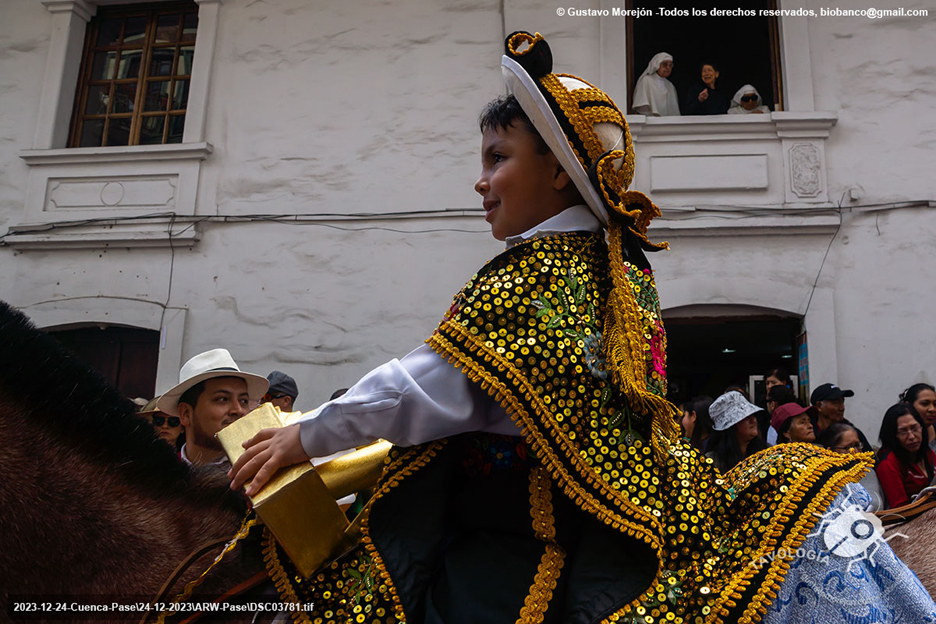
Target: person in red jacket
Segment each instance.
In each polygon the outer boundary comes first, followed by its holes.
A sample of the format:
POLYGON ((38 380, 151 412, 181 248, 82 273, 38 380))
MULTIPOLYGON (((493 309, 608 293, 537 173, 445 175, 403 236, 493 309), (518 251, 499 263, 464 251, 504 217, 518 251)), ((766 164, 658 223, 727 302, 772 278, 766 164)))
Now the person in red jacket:
POLYGON ((895 508, 909 503, 911 498, 932 482, 934 473, 933 467, 936 462, 936 454, 924 442, 924 424, 920 416, 910 404, 900 403, 892 406, 885 412, 880 431, 881 448, 878 455, 879 463, 876 469, 880 482, 891 508, 895 508))

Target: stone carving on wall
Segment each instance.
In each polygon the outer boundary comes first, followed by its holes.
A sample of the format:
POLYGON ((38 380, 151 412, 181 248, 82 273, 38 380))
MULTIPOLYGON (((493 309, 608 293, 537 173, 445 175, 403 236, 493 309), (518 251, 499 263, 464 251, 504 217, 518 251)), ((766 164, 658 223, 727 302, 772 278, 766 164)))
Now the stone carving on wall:
POLYGON ((818 196, 822 190, 821 177, 821 157, 818 146, 807 143, 799 143, 792 146, 789 151, 791 167, 791 184, 793 192, 800 198, 810 198, 818 196))

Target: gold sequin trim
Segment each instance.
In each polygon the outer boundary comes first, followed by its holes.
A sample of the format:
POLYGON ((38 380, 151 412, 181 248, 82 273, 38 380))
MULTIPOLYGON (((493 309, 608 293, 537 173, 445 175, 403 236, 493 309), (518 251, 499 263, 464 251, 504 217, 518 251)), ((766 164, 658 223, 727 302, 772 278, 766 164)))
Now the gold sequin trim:
POLYGON ((555 532, 551 493, 551 483, 545 468, 538 467, 531 470, 529 489, 533 530, 538 540, 546 541, 546 550, 541 559, 534 581, 524 602, 517 624, 540 624, 543 620, 564 563, 565 551, 555 541, 555 532))
MULTIPOLYGON (((405 454, 405 458, 411 459, 408 463, 391 474, 387 471, 384 475, 385 479, 379 485, 372 498, 368 503, 368 507, 372 506, 374 502, 385 495, 393 488, 397 487, 402 479, 412 474, 429 463, 446 443, 447 439, 442 439, 423 446, 417 447, 405 454)), ((370 514, 367 513, 361 526, 362 530, 362 538, 361 542, 367 552, 372 558, 380 576, 387 587, 398 619, 405 622, 405 615, 398 591, 377 548, 371 539, 369 526, 370 514)), ((399 466, 407 460, 400 457, 399 466)))

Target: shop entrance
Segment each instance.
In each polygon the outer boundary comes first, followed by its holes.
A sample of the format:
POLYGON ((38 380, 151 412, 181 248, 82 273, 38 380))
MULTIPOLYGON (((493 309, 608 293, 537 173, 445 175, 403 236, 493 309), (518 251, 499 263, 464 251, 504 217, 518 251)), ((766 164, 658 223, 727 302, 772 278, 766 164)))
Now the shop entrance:
MULTIPOLYGON (((782 367, 791 375, 798 375, 797 343, 802 331, 802 319, 772 310, 747 306, 707 305, 703 306, 688 306, 665 311, 663 316, 668 339, 667 362, 671 401, 678 403, 699 395, 718 397, 730 386, 735 385, 748 389, 752 376, 764 375, 770 369, 782 367)), ((755 390, 751 399, 763 406, 763 382, 755 390)))

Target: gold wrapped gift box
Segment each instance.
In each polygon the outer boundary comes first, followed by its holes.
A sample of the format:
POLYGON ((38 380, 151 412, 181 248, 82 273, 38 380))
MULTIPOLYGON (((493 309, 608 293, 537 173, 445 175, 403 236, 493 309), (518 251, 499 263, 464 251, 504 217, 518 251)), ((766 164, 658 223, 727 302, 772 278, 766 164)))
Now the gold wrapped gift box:
MULTIPOLYGON (((309 462, 280 470, 251 500, 255 511, 289 556, 299 572, 307 578, 318 569, 353 548, 359 540, 359 518, 350 523, 336 501, 341 498, 371 487, 376 483, 383 470, 384 460, 391 446, 389 442, 380 441, 315 467, 309 462)), ((233 465, 245 451, 242 444, 263 429, 285 427, 299 417, 301 413, 284 414, 270 403, 265 403, 219 432, 217 436, 233 465)))

